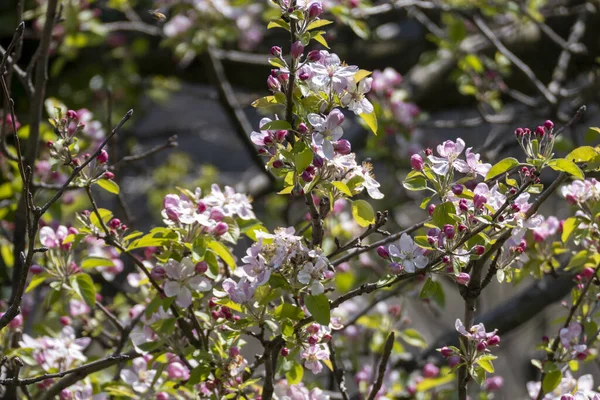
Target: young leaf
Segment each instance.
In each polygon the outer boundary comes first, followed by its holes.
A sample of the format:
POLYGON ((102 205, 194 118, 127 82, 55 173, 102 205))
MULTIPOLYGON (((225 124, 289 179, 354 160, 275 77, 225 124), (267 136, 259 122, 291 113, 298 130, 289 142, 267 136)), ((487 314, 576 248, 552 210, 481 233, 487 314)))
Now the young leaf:
POLYGON ((494 165, 492 167, 488 172, 484 180, 488 180, 506 172, 515 166, 519 165, 519 161, 514 158, 511 157, 503 159, 494 165))
POLYGON ((363 113, 358 114, 375 135, 377 135, 378 127, 377 119, 375 113, 376 112, 373 112, 369 114, 363 112, 363 113))
POLYGON ((556 159, 549 162, 548 166, 555 170, 567 173, 575 177, 580 179, 584 179, 585 177, 583 173, 579 167, 572 161, 565 159, 556 159))
POLYGON ((455 220, 450 216, 456 214, 456 210, 454 204, 451 202, 444 202, 444 203, 437 205, 433 212, 432 217, 433 221, 435 225, 441 228, 447 224, 454 225, 455 220))
POLYGON ((562 378, 562 372, 559 370, 555 370, 546 374, 542 383, 542 388, 544 392, 545 393, 549 393, 553 391, 560 383, 562 378))
POLYGON ((318 19, 320 20, 316 20, 310 23, 306 29, 308 31, 325 26, 326 26, 333 23, 333 21, 322 19, 318 19))
POLYGON ((302 381, 304 370, 302 366, 296 362, 295 362, 290 370, 286 372, 287 383, 291 385, 300 383, 302 381))
POLYGON ((93 308, 95 306, 96 298, 96 290, 92 279, 89 274, 81 273, 74 276, 74 279, 71 279, 71 284, 76 293, 82 298, 87 305, 93 308))
POLYGON ((120 189, 117 183, 111 180, 105 179, 101 179, 97 181, 96 180, 96 184, 108 192, 117 195, 119 194, 120 189))
POLYGON ((575 149, 568 154, 564 159, 570 160, 574 162, 588 162, 594 160, 600 154, 594 147, 588 146, 582 146, 575 149))
POLYGON ((371 224, 375 223, 375 214, 373 209, 371 205, 367 201, 363 200, 356 200, 352 202, 352 214, 355 220, 360 226, 365 227, 369 226, 371 224))
POLYGON ((208 243, 208 247, 217 253, 230 268, 235 269, 236 265, 235 260, 229 249, 224 245, 220 242, 214 240, 208 243))
POLYGON ((328 298, 323 294, 315 296, 305 296, 304 300, 306 306, 308 310, 311 314, 316 322, 322 325, 328 325, 330 322, 330 306, 328 298))
POLYGON ((294 320, 299 320, 304 318, 304 313, 301 308, 291 304, 283 303, 277 307, 274 312, 274 316, 278 319, 288 318, 294 320))
POLYGON ((260 127, 261 131, 272 130, 287 130, 291 129, 291 125, 286 121, 282 120, 274 120, 265 124, 260 127))
POLYGON ((341 192, 347 196, 350 197, 352 197, 352 193, 349 188, 344 182, 339 181, 335 181, 331 183, 335 187, 341 192))
POLYGON ((91 256, 84 259, 81 264, 81 268, 83 269, 97 267, 104 267, 109 266, 107 267, 114 266, 113 260, 105 258, 101 257, 91 256))

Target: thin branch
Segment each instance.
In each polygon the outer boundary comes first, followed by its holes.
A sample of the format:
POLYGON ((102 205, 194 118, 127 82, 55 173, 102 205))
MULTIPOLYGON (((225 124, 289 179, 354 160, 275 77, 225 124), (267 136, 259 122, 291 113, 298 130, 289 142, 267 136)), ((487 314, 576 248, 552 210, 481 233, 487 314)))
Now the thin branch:
POLYGON ((119 320, 114 314, 98 301, 95 303, 98 309, 102 311, 105 315, 118 330, 122 335, 125 330, 125 329, 121 322, 119 320))
POLYGON ((338 388, 343 400, 351 400, 348 394, 346 385, 345 380, 344 369, 339 366, 336 359, 336 355, 335 348, 333 344, 333 340, 328 341, 328 346, 330 354, 330 360, 332 364, 334 377, 338 385, 338 388))
POLYGON ((489 27, 481 17, 475 14, 472 19, 472 20, 484 36, 495 46, 497 50, 511 61, 511 63, 524 73, 527 78, 531 81, 538 90, 550 104, 556 104, 557 100, 555 96, 548 89, 536 76, 529 66, 521 60, 505 46, 489 27))
POLYGON ((234 92, 230 84, 220 59, 216 56, 212 47, 210 47, 207 52, 206 60, 205 64, 211 72, 212 82, 216 87, 218 91, 221 103, 227 113, 232 117, 235 127, 235 133, 254 163, 261 173, 265 175, 271 183, 275 183, 275 178, 267 169, 254 144, 249 138, 249 134, 253 131, 252 126, 238 102, 234 92))
MULTIPOLYGON (((24 386, 34 384, 48 379, 61 378, 75 373, 78 377, 77 381, 94 372, 100 371, 120 362, 132 359, 141 356, 133 351, 125 354, 112 355, 66 371, 50 374, 46 374, 31 378, 19 379, 0 379, 0 385, 10 385, 14 384, 18 386, 24 386)), ((52 397, 47 394, 44 398, 52 399, 52 397)), ((60 389, 61 390, 68 386, 65 386, 60 389)), ((55 386, 59 384, 60 380, 55 386)))
POLYGON ((331 258, 336 255, 351 249, 356 248, 361 246, 361 242, 366 238, 372 234, 379 231, 380 228, 387 223, 388 219, 388 211, 382 212, 384 213, 378 212, 376 217, 375 224, 370 224, 364 232, 360 235, 344 245, 337 248, 329 254, 328 253, 327 258, 331 258))
POLYGON ((571 40, 566 41, 552 29, 552 28, 542 21, 540 21, 533 16, 527 7, 523 4, 521 4, 521 11, 534 23, 538 26, 543 33, 563 50, 571 54, 585 54, 587 49, 582 45, 577 46, 576 44, 578 40, 574 42, 570 41, 571 40))
POLYGON ((378 371, 378 375, 370 394, 367 400, 374 400, 382 386, 389 358, 391 354, 395 340, 395 334, 392 330, 388 336, 384 346, 383 353, 379 366, 378 371))
POLYGON ((156 146, 146 151, 141 153, 123 157, 117 162, 111 166, 110 165, 110 170, 117 170, 124 164, 135 162, 145 159, 153 155, 166 149, 174 148, 178 146, 177 135, 173 135, 167 139, 166 143, 156 146))

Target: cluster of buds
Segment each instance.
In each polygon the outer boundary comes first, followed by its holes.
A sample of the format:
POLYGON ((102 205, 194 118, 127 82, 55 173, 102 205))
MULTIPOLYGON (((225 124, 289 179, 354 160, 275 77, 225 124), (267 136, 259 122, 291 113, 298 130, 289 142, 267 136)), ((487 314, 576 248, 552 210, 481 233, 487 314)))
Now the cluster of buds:
MULTIPOLYGON (((289 73, 280 71, 280 70, 273 69, 269 75, 267 79, 267 85, 268 89, 275 93, 282 91, 282 87, 285 88, 289 79, 289 73)), ((271 54, 282 58, 281 48, 278 46, 273 46, 271 49, 271 54)))
POLYGON ((554 124, 552 121, 548 120, 536 128, 533 132, 528 128, 517 128, 515 131, 515 135, 520 145, 527 156, 531 159, 551 159, 555 139, 555 135, 553 134, 554 124))
POLYGON ((52 120, 53 130, 57 137, 57 140, 48 142, 47 146, 50 152, 50 156, 58 160, 65 165, 69 165, 73 161, 72 152, 72 146, 77 143, 76 134, 84 130, 85 124, 79 122, 79 118, 77 112, 73 110, 68 110, 64 117, 60 108, 56 108, 57 116, 52 120))
POLYGON ((227 320, 236 321, 240 319, 239 315, 234 315, 232 310, 228 307, 224 306, 220 306, 217 302, 217 298, 210 299, 208 304, 211 309, 211 317, 216 321, 224 319, 227 320))

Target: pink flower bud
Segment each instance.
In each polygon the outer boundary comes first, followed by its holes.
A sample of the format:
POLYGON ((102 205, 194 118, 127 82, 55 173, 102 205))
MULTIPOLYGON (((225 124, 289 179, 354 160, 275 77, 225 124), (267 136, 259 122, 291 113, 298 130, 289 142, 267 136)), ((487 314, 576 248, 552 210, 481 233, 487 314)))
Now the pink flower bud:
POLYGON ((224 216, 223 212, 218 208, 212 208, 209 215, 209 218, 217 222, 219 222, 223 220, 224 216))
POLYGON ((595 273, 594 269, 589 267, 586 267, 581 273, 581 274, 583 277, 588 279, 593 277, 595 273))
POLYGON ((103 148, 96 158, 97 160, 100 164, 104 164, 108 161, 109 157, 108 153, 107 153, 103 148))
POLYGON ((293 43, 291 47, 291 54, 293 58, 298 58, 302 55, 304 51, 304 47, 300 41, 297 41, 293 43))
POLYGON ((438 375, 439 373, 439 368, 433 364, 431 363, 427 363, 423 368, 423 370, 422 375, 427 378, 432 378, 438 375))
POLYGON ((475 194, 474 197, 473 201, 476 209, 480 209, 487 203, 487 199, 485 196, 477 194, 475 194))
POLYGON ((168 219, 172 221, 177 222, 179 221, 179 213, 173 208, 169 208, 165 209, 165 211, 166 214, 168 219))
POLYGON ((587 353, 583 352, 579 352, 581 353, 577 353, 576 358, 581 361, 585 360, 587 357, 587 353))
POLYGON ((484 254, 486 249, 485 248, 483 245, 476 245, 475 247, 474 245, 473 252, 477 255, 482 255, 484 254))
POLYGON ((495 346, 499 344, 500 342, 500 338, 498 335, 494 335, 487 340, 487 344, 490 346, 495 346))
POLYGON ((68 110, 66 114, 68 119, 78 119, 78 115, 76 111, 72 110, 68 110))
POLYGON ((351 144, 348 140, 342 139, 334 143, 334 150, 338 153, 344 155, 348 155, 351 151, 351 144))
POLYGON ((514 133, 515 133, 515 136, 520 137, 524 136, 524 132, 523 128, 520 128, 520 127, 516 129, 514 133))
POLYGON ((301 81, 305 81, 309 79, 310 77, 310 75, 305 71, 301 71, 298 76, 301 81))
POLYGON ((480 341, 477 345, 476 347, 478 352, 481 352, 485 350, 488 346, 486 341, 480 341))
POLYGON ((502 376, 494 376, 489 378, 484 382, 484 386, 485 390, 490 391, 494 391, 499 389, 503 386, 504 380, 502 376))
POLYGON ((166 270, 162 267, 160 266, 156 266, 152 268, 151 272, 151 276, 154 280, 159 281, 165 279, 166 275, 166 270))
POLYGON ((238 356, 240 354, 240 350, 239 347, 235 346, 234 346, 229 349, 229 356, 230 358, 234 358, 238 356))
POLYGON ((273 160, 272 167, 276 169, 282 168, 284 165, 283 161, 278 159, 274 161, 273 160))
POLYGON ((35 275, 39 274, 43 272, 43 268, 40 265, 34 264, 30 266, 29 271, 34 275, 35 275))
POLYGON ((270 51, 270 54, 273 56, 277 57, 281 56, 282 52, 282 51, 281 47, 277 46, 273 46, 270 51))
POLYGON ((535 130, 535 134, 536 136, 543 137, 545 133, 544 127, 542 126, 538 126, 535 130))
POLYGON ((117 229, 121 226, 121 222, 119 219, 115 218, 114 218, 110 220, 108 224, 112 229, 117 229))
POLYGON ((554 126, 554 123, 550 120, 546 120, 544 123, 544 127, 548 130, 552 130, 554 126))
POLYGON ((208 265, 206 261, 200 261, 195 265, 195 269, 196 273, 200 274, 204 274, 208 269, 208 265))
POLYGON ((317 336, 313 335, 308 338, 308 342, 310 345, 314 345, 318 343, 319 342, 319 338, 317 336))
POLYGON ((277 132, 276 130, 275 136, 276 140, 280 142, 284 140, 286 137, 288 133, 288 131, 286 130, 278 130, 277 132))
POLYGON ((461 223, 461 224, 458 225, 458 229, 461 233, 467 230, 468 229, 467 226, 461 223))
POLYGON ((456 277, 456 282, 461 285, 467 285, 470 280, 470 276, 468 273, 462 272, 457 276, 456 277))
POLYGON ((454 351, 448 347, 445 346, 440 349, 440 352, 442 355, 443 356, 447 358, 447 357, 451 357, 454 353, 454 351))
POLYGON ((313 157, 313 165, 317 168, 322 168, 324 164, 324 162, 323 158, 318 155, 314 154, 313 157))
POLYGON ((209 307, 212 308, 216 307, 219 304, 217 303, 218 299, 214 297, 210 299, 208 303, 209 307))
POLYGON ((453 225, 447 224, 443 226, 443 230, 444 234, 448 239, 453 239, 455 236, 455 229, 453 225))
POLYGON ((428 207, 428 213, 431 217, 432 216, 434 211, 436 207, 434 204, 430 204, 428 207))
POLYGON ((313 19, 319 16, 324 11, 320 2, 315 2, 311 4, 310 4, 308 8, 308 14, 309 18, 313 19))
POLYGON ((303 171, 301 175, 301 179, 305 182, 311 182, 313 179, 314 178, 312 174, 311 175, 307 170, 303 171))
POLYGON ((335 276, 335 272, 328 270, 323 273, 325 279, 331 279, 335 276))
POLYGON ((228 229, 228 225, 227 224, 223 222, 219 222, 214 228, 213 230, 213 234, 216 236, 221 236, 226 233, 227 233, 228 229))
POLYGON ((23 316, 20 314, 19 314, 16 316, 9 322, 8 327, 12 329, 16 329, 22 326, 23 322, 23 316))
POLYGON ((422 157, 418 154, 413 154, 411 157, 410 162, 413 169, 417 171, 421 171, 423 168, 424 163, 422 157))
POLYGON ((277 92, 281 90, 281 85, 278 79, 270 75, 267 79, 267 85, 268 89, 272 91, 277 92))
POLYGON ((321 58, 322 56, 320 51, 318 50, 313 50, 309 52, 307 56, 308 61, 314 62, 318 62, 321 58))
POLYGON ((389 259, 390 255, 388 250, 383 246, 379 246, 376 251, 379 256, 384 259, 389 259))
POLYGON ((452 186, 452 192, 457 196, 462 194, 464 189, 463 185, 459 184, 456 184, 452 186))
POLYGON ((340 110, 336 108, 331 111, 328 117, 328 124, 331 123, 333 127, 334 126, 338 126, 342 124, 344 120, 344 115, 340 110))
POLYGON ((562 396, 561 394, 560 400, 575 400, 575 397, 571 394, 563 394, 562 396))
POLYGON ((390 272, 394 274, 398 274, 402 272, 404 269, 402 265, 396 262, 392 262, 391 264, 390 262, 389 268, 390 272))
POLYGON ((452 356, 448 358, 448 364, 451 368, 455 366, 460 363, 460 356, 452 356))
POLYGON ((105 171, 103 175, 105 179, 111 180, 114 179, 115 176, 114 173, 113 173, 109 171, 105 171))
POLYGON ((71 324, 71 318, 67 316, 62 316, 59 318, 59 322, 64 326, 67 326, 71 324))
POLYGON ((425 155, 427 156, 431 156, 433 154, 433 150, 430 148, 426 148, 425 151, 425 155))
POLYGON ((158 400, 169 400, 169 396, 168 393, 164 392, 158 392, 155 399, 158 400))
POLYGON ((287 357, 289 355, 290 351, 287 347, 283 347, 281 350, 281 354, 283 357, 287 357))
POLYGON ((308 128, 306 124, 304 123, 300 123, 297 129, 300 134, 304 134, 308 132, 308 128))
POLYGON ((467 212, 469 209, 468 205, 465 199, 460 199, 459 202, 459 209, 464 212, 467 212))
POLYGON ((199 201, 196 208, 198 213, 203 213, 205 212, 207 208, 206 204, 202 201, 199 201))

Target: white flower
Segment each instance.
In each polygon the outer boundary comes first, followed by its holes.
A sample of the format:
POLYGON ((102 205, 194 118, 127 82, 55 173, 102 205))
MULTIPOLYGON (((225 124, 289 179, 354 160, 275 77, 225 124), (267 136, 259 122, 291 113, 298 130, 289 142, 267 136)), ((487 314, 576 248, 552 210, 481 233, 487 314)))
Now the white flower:
POLYGON ((324 286, 320 281, 323 277, 323 273, 327 268, 327 259, 324 257, 318 257, 315 263, 311 262, 305 263, 303 267, 299 272, 297 278, 299 282, 305 285, 311 284, 311 295, 318 295, 324 293, 324 286))
POLYGON ((265 259, 261 253, 262 247, 262 241, 259 241, 246 250, 246 256, 241 259, 245 264, 243 268, 250 281, 256 281, 256 285, 259 286, 265 284, 269 279, 271 271, 267 265, 265 259))
POLYGON ((242 304, 247 303, 253 299, 255 292, 257 287, 256 282, 250 282, 247 278, 243 278, 237 283, 230 278, 223 280, 222 286, 224 290, 228 293, 230 300, 235 303, 242 304))
POLYGON ((491 164, 480 162, 480 154, 472 153, 471 150, 473 148, 467 148, 466 153, 466 161, 460 160, 456 161, 455 167, 459 172, 472 175, 476 175, 478 174, 485 177, 491 168, 491 164))
POLYGON ((357 84, 353 79, 348 79, 348 84, 346 90, 347 91, 340 99, 343 105, 347 107, 356 114, 364 113, 369 114, 374 111, 373 105, 370 102, 365 96, 371 89, 372 78, 366 77, 357 84))
POLYGON ((148 370, 146 361, 142 357, 132 360, 133 368, 131 369, 123 369, 120 374, 121 379, 127 384, 131 386, 135 392, 144 393, 150 388, 156 375, 157 370, 148 370))
POLYGON ((437 147, 437 151, 440 157, 431 155, 428 157, 432 164, 432 168, 435 173, 439 175, 447 175, 450 171, 451 168, 455 168, 459 157, 465 147, 465 143, 460 137, 454 142, 448 140, 437 147))
POLYGON ((372 171, 373 165, 367 162, 363 162, 363 163, 360 167, 356 167, 350 175, 358 175, 363 178, 363 182, 355 188, 358 189, 365 188, 370 197, 374 199, 381 199, 385 196, 379 191, 380 183, 376 181, 371 171, 372 171))
POLYGON ((424 250, 414 243, 413 239, 408 234, 403 234, 399 241, 399 247, 392 245, 389 246, 389 252, 393 259, 403 266, 404 270, 410 273, 414 273, 415 268, 420 269, 425 268, 428 263, 428 259, 424 255, 424 250))
POLYGON ((209 291, 211 288, 211 284, 206 278, 196 275, 195 267, 192 261, 189 257, 184 257, 180 263, 172 259, 167 262, 164 267, 168 278, 164 285, 164 292, 167 297, 177 297, 176 302, 180 307, 186 308, 192 304, 192 291, 209 291))
POLYGON ((354 76, 354 74, 359 71, 357 66, 342 66, 339 58, 336 54, 331 54, 326 51, 321 51, 322 56, 320 61, 316 63, 310 63, 309 65, 312 70, 313 76, 310 81, 314 88, 323 90, 331 88, 338 93, 340 93, 346 88, 348 79, 354 76))
MULTIPOLYGON (((506 196, 502 194, 499 190, 498 183, 490 190, 487 184, 482 182, 477 185, 473 191, 474 195, 483 196, 486 200, 487 204, 491 206, 494 211, 497 211, 504 204, 506 200, 506 196)), ((477 206, 478 201, 475 201, 477 206)))
POLYGON ((62 243, 64 239, 68 236, 68 229, 64 226, 60 225, 55 232, 51 227, 47 226, 42 227, 39 232, 40 241, 42 245, 50 249, 59 247, 62 243))
POLYGON ((301 356, 304 361, 304 366, 308 369, 314 374, 318 374, 322 371, 323 367, 320 360, 329 360, 329 352, 327 348, 321 345, 313 345, 306 349, 301 352, 301 356))
POLYGON ((343 134, 343 131, 340 125, 341 125, 344 119, 343 113, 338 109, 333 109, 327 117, 312 113, 307 116, 308 121, 313 127, 315 131, 312 137, 313 143, 317 148, 317 153, 322 157, 324 157, 330 160, 334 158, 335 153, 333 143, 341 138, 343 134))

